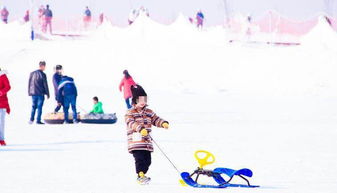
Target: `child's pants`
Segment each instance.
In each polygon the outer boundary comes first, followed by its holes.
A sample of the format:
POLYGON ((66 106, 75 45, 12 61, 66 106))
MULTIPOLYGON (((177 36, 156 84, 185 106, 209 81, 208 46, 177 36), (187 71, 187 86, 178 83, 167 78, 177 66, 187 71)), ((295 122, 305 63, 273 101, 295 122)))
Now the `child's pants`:
POLYGON ((146 174, 148 170, 150 165, 151 165, 151 153, 150 151, 142 150, 133 150, 132 153, 135 159, 136 173, 139 174, 139 172, 144 172, 142 173, 146 174))

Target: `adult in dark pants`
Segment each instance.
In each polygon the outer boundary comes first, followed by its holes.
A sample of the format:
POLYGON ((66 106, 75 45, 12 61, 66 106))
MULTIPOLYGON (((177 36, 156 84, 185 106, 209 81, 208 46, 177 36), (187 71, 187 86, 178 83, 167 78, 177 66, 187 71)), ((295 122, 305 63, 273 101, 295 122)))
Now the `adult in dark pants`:
POLYGON ((39 124, 43 124, 45 123, 41 122, 42 109, 44 101, 44 96, 45 94, 49 100, 49 91, 46 74, 42 71, 44 71, 46 67, 46 65, 45 61, 40 61, 39 65, 39 69, 30 73, 28 89, 28 93, 32 98, 32 108, 31 115, 29 123, 31 124, 34 122, 35 114, 35 113, 37 109, 37 114, 36 123, 39 124))
POLYGON ((63 102, 64 101, 59 101, 58 98, 59 98, 58 95, 58 88, 60 81, 61 83, 62 77, 62 65, 56 65, 55 70, 55 72, 53 76, 53 82, 55 97, 55 99, 57 103, 57 105, 54 111, 54 113, 56 113, 61 109, 63 102))
POLYGON ((58 101, 64 100, 63 101, 63 107, 64 111, 65 123, 70 123, 68 115, 69 115, 68 111, 70 106, 72 107, 73 115, 73 121, 74 123, 78 123, 77 117, 76 104, 77 93, 77 89, 74 82, 73 78, 67 76, 63 76, 61 81, 58 87, 58 101))

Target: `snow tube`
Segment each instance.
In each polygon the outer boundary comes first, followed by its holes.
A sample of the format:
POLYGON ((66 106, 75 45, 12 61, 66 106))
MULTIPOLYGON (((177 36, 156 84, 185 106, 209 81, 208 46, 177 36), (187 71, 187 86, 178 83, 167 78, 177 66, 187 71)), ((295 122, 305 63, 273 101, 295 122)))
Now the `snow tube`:
POLYGON ((95 114, 91 113, 89 114, 85 114, 82 116, 81 117, 81 123, 96 124, 113 124, 117 122, 117 120, 116 113, 110 114, 95 114))
MULTIPOLYGON (((64 113, 62 112, 58 112, 56 113, 49 113, 44 116, 44 122, 48 124, 63 124, 64 122, 64 113)), ((69 113, 69 122, 72 123, 73 123, 73 117, 72 113, 69 113)), ((78 114, 78 120, 80 117, 79 112, 78 114)))

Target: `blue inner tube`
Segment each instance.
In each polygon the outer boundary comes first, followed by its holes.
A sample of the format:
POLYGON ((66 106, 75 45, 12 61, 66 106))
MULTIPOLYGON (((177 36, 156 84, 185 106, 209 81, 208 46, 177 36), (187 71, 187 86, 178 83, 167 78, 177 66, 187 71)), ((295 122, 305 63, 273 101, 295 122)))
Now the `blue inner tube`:
POLYGON ((81 119, 81 123, 96 124, 113 124, 117 122, 117 118, 115 119, 81 119))

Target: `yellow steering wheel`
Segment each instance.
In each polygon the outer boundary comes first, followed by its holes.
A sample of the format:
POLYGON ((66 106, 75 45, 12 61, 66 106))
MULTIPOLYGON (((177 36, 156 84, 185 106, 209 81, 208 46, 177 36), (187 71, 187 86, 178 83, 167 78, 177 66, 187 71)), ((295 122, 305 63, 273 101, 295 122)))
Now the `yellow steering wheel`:
POLYGON ((203 150, 200 150, 196 151, 194 155, 197 160, 199 164, 200 168, 202 168, 206 165, 211 164, 215 162, 215 156, 211 153, 207 151, 203 150))

